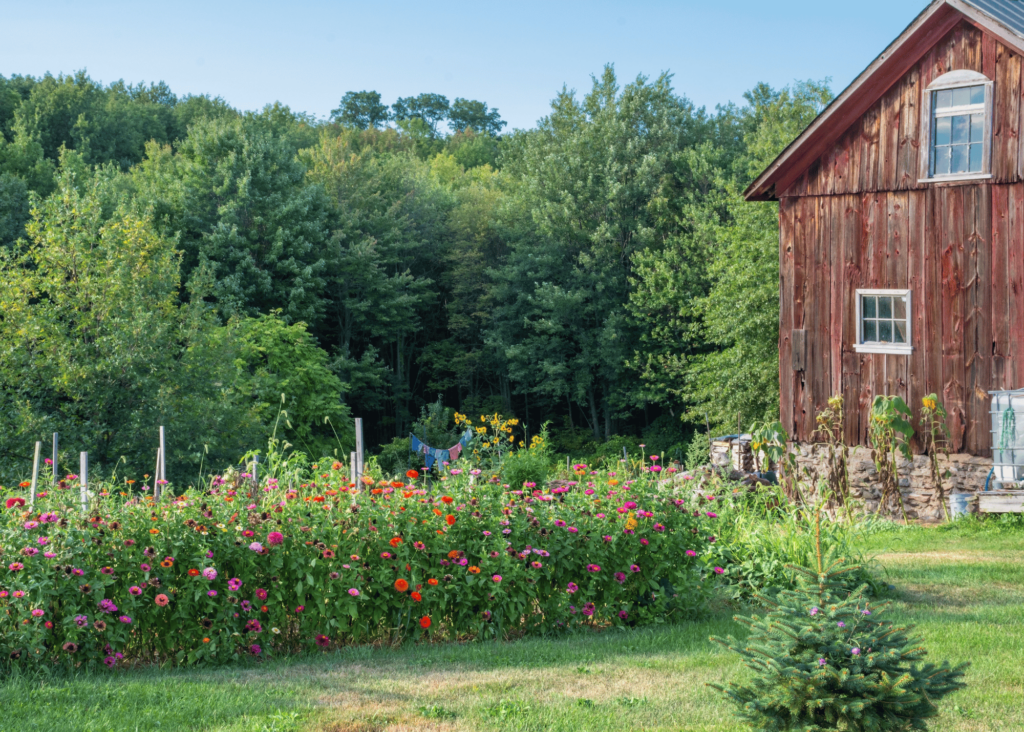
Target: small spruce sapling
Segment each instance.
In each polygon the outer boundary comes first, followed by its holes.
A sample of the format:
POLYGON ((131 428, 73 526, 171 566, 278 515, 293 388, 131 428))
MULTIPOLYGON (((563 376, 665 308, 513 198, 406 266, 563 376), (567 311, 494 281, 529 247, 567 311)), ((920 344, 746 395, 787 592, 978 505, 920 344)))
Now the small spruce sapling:
POLYGON ((802 589, 780 592, 777 598, 757 597, 770 610, 763 616, 734 618, 753 631, 746 640, 711 638, 741 655, 755 675, 748 684, 711 685, 739 705, 738 716, 757 729, 772 732, 787 730, 810 732, 822 730, 848 730, 852 732, 880 732, 927 729, 926 719, 937 715, 936 701, 966 685, 962 680, 967 663, 952 669, 948 663, 918 665, 926 654, 918 639, 907 636, 913 626, 901 627, 878 619, 888 603, 872 606, 864 597, 866 585, 843 598, 839 577, 860 568, 834 558, 834 550, 822 554, 819 511, 816 529, 816 569, 788 565, 797 574, 802 589))

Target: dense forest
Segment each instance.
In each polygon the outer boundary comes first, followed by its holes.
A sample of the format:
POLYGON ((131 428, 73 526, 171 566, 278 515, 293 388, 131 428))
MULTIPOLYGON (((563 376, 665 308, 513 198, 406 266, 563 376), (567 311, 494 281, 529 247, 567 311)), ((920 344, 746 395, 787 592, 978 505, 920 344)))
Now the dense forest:
POLYGON ((218 97, 176 95, 164 84, 102 84, 86 75, 0 78, 0 480, 21 479, 29 464, 32 443, 58 431, 69 451, 87 450, 98 467, 142 472, 153 463, 156 425, 167 426, 169 477, 193 475, 197 465, 230 463, 274 434, 313 456, 351 449, 351 416, 363 416, 370 446, 400 445, 428 405, 519 418, 516 438, 527 441, 548 422, 553 449, 569 455, 609 454, 645 440, 679 456, 706 443, 706 430, 733 429, 777 414, 778 275, 776 210, 772 204, 744 204, 739 192, 822 108, 832 95, 825 84, 805 82, 780 90, 757 84, 740 104, 701 109, 673 89, 671 75, 622 84, 607 66, 584 94, 562 88, 533 130, 508 130, 498 111, 483 102, 425 93, 385 105, 376 91, 347 92, 328 121, 272 104, 259 111, 238 111, 218 97))

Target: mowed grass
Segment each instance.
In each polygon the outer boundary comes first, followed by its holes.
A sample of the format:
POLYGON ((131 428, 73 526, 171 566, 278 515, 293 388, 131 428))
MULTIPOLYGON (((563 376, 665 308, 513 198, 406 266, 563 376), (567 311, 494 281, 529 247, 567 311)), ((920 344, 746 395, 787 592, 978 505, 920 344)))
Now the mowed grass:
MULTIPOLYGON (((739 661, 708 640, 708 636, 739 632, 728 609, 719 608, 703 621, 632 631, 616 631, 519 642, 422 645, 396 649, 352 648, 321 656, 287 659, 241 668, 204 671, 154 669, 51 679, 11 679, 0 685, 0 730, 253 730, 347 732, 455 731, 469 730, 616 732, 621 730, 740 731, 729 706, 705 684, 742 678, 739 661)), ((914 528, 876 534, 861 541, 893 586, 891 620, 916 623, 933 660, 972 661, 967 689, 946 700, 933 730, 1024 730, 1024 531, 980 529, 972 524, 954 530, 914 528)))

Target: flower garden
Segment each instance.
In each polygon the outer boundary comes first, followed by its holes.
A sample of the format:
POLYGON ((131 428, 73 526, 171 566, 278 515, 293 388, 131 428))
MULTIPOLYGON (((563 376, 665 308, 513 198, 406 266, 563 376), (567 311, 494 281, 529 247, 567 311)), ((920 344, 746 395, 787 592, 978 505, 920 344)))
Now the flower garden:
POLYGON ((7 497, 0 527, 0 662, 13 667, 56 665, 95 667, 147 661, 214 664, 347 644, 406 639, 505 638, 586 626, 632 626, 691 616, 707 599, 712 574, 723 571, 709 563, 716 536, 715 497, 666 491, 650 468, 625 474, 576 466, 577 480, 556 487, 511 489, 475 471, 451 467, 428 485, 412 470, 403 481, 364 476, 358 485, 349 482, 341 463, 325 461, 282 479, 232 471, 211 479, 209 487, 157 499, 130 480, 96 485, 86 514, 81 512, 76 475, 39 494, 33 507, 20 496, 7 497))

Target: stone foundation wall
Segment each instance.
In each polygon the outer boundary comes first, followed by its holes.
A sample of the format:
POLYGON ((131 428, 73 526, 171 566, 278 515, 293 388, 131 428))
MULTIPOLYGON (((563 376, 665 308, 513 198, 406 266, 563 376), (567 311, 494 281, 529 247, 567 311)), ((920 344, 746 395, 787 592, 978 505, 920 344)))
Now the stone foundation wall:
MULTIPOLYGON (((942 519, 943 515, 936 490, 932 486, 928 456, 915 455, 911 461, 898 456, 900 484, 904 505, 909 517, 924 520, 942 519)), ((948 459, 940 458, 940 472, 950 471, 950 475, 943 483, 943 491, 947 497, 953 493, 975 493, 983 490, 992 464, 992 459, 964 454, 953 454, 948 459)), ((874 512, 881 494, 881 486, 868 447, 850 448, 849 465, 851 491, 856 498, 864 501, 866 509, 874 512)), ((802 471, 807 468, 814 483, 824 478, 827 451, 823 446, 797 445, 797 461, 802 471)))

